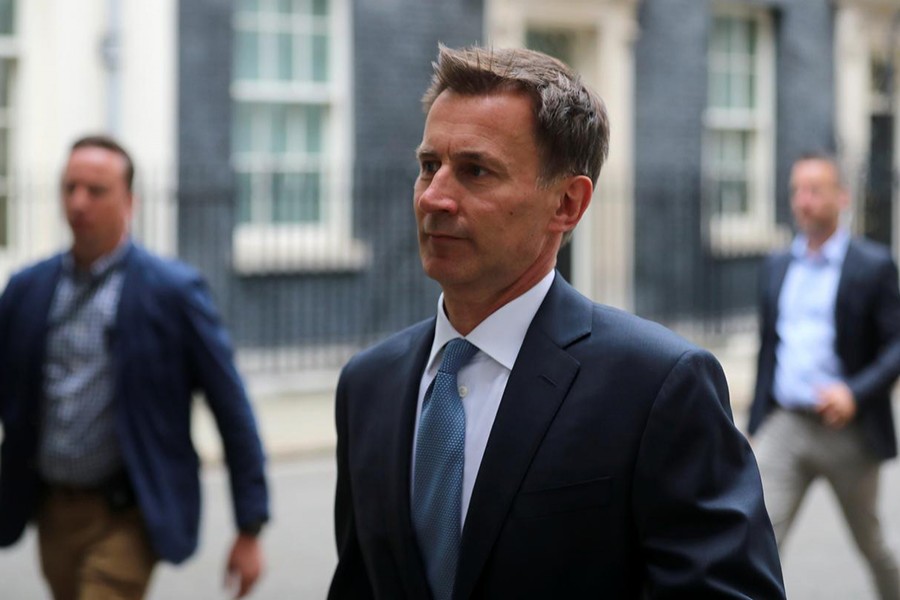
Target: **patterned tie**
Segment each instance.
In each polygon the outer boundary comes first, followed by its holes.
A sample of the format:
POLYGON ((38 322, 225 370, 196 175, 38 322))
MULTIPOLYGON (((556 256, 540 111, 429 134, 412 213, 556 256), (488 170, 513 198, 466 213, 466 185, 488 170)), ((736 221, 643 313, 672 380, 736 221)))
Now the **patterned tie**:
POLYGON ((466 340, 457 337, 445 346, 443 357, 436 377, 425 396, 419 423, 416 447, 412 516, 419 548, 426 567, 426 574, 435 600, 445 600, 451 598, 458 559, 461 524, 461 494, 464 464, 465 414, 457 387, 457 373, 474 355, 478 349, 466 340))

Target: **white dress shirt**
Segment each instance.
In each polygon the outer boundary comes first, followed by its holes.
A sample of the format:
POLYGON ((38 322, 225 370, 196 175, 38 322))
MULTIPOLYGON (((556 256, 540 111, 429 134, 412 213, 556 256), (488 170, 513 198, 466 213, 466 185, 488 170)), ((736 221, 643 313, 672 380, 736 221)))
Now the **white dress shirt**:
MULTIPOLYGON (((465 451, 461 506, 461 523, 464 523, 476 478, 492 427, 510 374, 530 324, 549 290, 556 272, 552 270, 529 290, 491 314, 466 336, 460 335, 450 323, 443 308, 444 295, 439 296, 435 335, 426 368, 422 375, 418 397, 416 420, 418 424, 426 391, 437 374, 445 344, 455 338, 463 337, 478 348, 479 352, 458 372, 457 381, 466 417, 465 451)), ((415 477, 415 452, 418 430, 416 426, 412 449, 412 477, 415 477)))

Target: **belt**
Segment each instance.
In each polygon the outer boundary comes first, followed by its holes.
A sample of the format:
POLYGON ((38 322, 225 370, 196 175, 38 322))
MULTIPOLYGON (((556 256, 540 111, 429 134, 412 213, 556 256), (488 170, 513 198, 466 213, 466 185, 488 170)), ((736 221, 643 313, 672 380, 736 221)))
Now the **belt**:
POLYGON ((123 470, 111 476, 102 482, 96 484, 84 485, 43 481, 42 485, 46 496, 60 496, 71 500, 93 496, 101 496, 105 498, 111 510, 116 511, 124 510, 136 505, 136 497, 129 478, 126 472, 123 470))

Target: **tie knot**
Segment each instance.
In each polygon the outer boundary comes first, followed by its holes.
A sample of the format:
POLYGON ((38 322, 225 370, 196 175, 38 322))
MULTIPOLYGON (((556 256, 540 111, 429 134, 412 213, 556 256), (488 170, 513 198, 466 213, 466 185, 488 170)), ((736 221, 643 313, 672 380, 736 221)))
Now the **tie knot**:
POLYGON ((439 370, 452 375, 456 375, 461 368, 470 360, 478 350, 478 348, 463 338, 456 338, 448 342, 445 348, 439 370))

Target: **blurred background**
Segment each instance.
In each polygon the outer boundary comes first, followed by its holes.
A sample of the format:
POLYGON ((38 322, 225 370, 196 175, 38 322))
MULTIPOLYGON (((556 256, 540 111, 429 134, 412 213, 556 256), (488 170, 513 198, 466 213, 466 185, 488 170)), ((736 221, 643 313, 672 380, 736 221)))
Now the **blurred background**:
MULTIPOLYGON (((320 577, 330 569, 331 396, 339 368, 354 351, 433 313, 439 289, 420 272, 412 208, 412 186, 417 170, 413 154, 424 123, 419 99, 428 83, 438 41, 454 47, 473 43, 536 48, 561 58, 581 73, 607 102, 612 126, 611 152, 593 204, 558 262, 562 273, 587 296, 664 323, 716 353, 724 363, 740 424, 754 378, 757 271, 761 257, 791 239, 788 182, 790 164, 803 150, 837 150, 854 197, 851 227, 900 251, 900 213, 897 209, 898 143, 896 73, 900 65, 900 0, 152 0, 0 0, 0 288, 14 270, 69 243, 58 200, 58 178, 70 143, 87 132, 111 132, 131 151, 137 165, 135 238, 159 252, 189 261, 205 273, 234 339, 241 369, 248 381, 269 452, 282 470, 318 473, 325 505, 304 517, 324 530, 326 566, 315 569, 320 577), (325 465, 295 465, 309 455, 326 456, 325 465)), ((196 439, 206 460, 215 466, 219 448, 202 408, 198 408, 196 439)))

